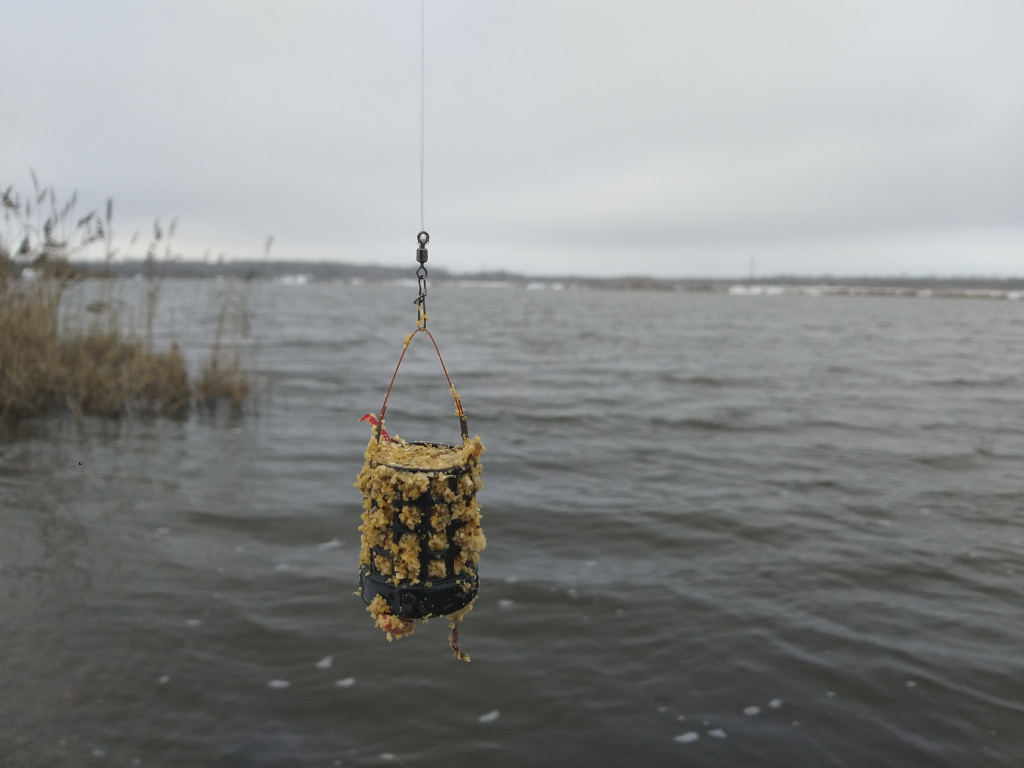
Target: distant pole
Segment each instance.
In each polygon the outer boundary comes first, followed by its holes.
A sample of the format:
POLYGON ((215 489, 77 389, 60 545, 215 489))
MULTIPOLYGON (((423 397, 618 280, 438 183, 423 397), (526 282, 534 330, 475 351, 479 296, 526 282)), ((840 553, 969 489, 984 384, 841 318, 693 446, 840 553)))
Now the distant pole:
POLYGON ((755 258, 750 256, 749 273, 749 278, 752 282, 755 278, 755 258))

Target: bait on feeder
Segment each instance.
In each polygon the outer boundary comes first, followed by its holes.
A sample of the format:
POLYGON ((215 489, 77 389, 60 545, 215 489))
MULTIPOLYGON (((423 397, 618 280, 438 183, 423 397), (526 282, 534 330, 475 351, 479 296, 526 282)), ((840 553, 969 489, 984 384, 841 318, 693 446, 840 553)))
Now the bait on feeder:
POLYGON ((378 627, 387 633, 388 640, 413 633, 417 620, 445 616, 450 620, 452 650, 460 660, 470 661, 459 645, 458 624, 471 609, 479 587, 478 562, 486 541, 480 525, 480 508, 475 494, 482 488, 480 455, 485 450, 479 437, 469 437, 465 411, 455 390, 436 343, 426 326, 426 269, 428 233, 420 231, 417 248, 419 295, 416 300, 418 318, 416 330, 407 337, 378 418, 369 413, 361 420, 370 422, 372 434, 356 484, 363 496, 360 560, 360 593, 378 627), (457 446, 407 441, 383 429, 387 402, 404 356, 415 336, 422 333, 430 339, 446 377, 460 423, 462 443, 457 446))

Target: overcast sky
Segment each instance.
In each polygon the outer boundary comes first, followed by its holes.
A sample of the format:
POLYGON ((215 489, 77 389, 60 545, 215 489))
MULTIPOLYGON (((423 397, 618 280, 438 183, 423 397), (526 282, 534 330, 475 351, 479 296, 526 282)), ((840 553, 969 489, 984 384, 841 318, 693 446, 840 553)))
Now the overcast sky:
MULTIPOLYGON (((459 272, 502 269, 535 274, 722 276, 789 274, 1024 275, 1024 2, 1017 0, 686 1, 682 0, 425 0, 425 224, 432 237, 430 264, 459 272)), ((123 235, 178 217, 177 250, 191 256, 261 257, 267 235, 275 236, 272 257, 415 265, 415 238, 420 226, 420 0, 191 1, 0 0, 0 187, 31 190, 30 168, 63 196, 78 190, 81 213, 114 199, 116 229, 123 235)))

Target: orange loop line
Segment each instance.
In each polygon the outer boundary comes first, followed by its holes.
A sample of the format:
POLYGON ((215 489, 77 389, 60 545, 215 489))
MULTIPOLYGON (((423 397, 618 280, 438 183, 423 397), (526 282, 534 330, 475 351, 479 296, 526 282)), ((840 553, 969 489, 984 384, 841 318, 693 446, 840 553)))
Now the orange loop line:
POLYGON ((409 336, 409 343, 405 345, 402 352, 387 391, 380 413, 380 421, 381 429, 383 429, 384 419, 387 403, 389 398, 399 370, 406 352, 411 344, 412 339, 416 334, 421 332, 426 334, 430 339, 438 356, 440 362, 448 384, 456 404, 456 414, 461 418, 465 417, 465 413, 459 396, 455 394, 453 385, 435 339, 429 331, 423 327, 417 327, 415 331, 409 336))

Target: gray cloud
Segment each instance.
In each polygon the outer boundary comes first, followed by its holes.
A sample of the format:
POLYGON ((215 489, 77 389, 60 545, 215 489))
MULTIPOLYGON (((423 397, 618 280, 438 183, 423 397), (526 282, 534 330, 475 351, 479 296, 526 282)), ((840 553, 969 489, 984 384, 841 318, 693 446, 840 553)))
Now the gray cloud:
MULTIPOLYGON (((501 4, 429 0, 426 11, 426 222, 433 235, 435 260, 455 269, 499 268, 555 273, 743 274, 753 257, 769 271, 833 272, 1015 273, 1024 272, 1024 98, 1024 7, 1014 2, 745 3, 528 1, 501 4)), ((0 108, 0 182, 27 186, 29 171, 96 206, 114 196, 121 232, 148 226, 154 216, 180 216, 181 248, 256 256, 272 232, 276 255, 407 263, 419 224, 420 4, 410 1, 335 0, 309 3, 3 2, 7 33, 0 63, 8 77, 0 108)))

